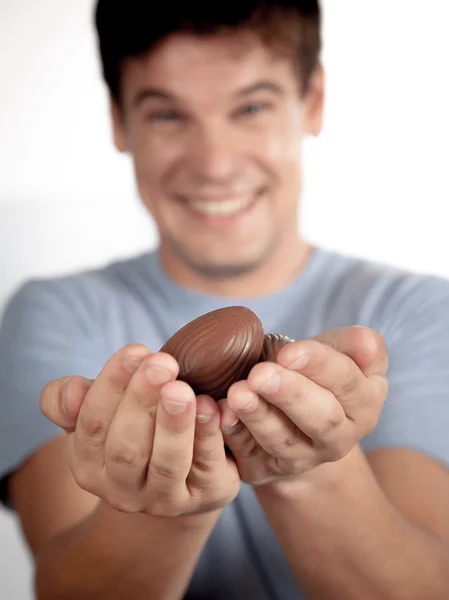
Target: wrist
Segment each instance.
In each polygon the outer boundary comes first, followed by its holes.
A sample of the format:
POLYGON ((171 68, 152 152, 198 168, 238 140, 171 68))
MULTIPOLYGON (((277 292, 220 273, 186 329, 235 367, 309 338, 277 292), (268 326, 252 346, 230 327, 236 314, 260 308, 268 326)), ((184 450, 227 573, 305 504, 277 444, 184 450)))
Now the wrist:
MULTIPOLYGON (((217 521, 223 509, 221 508, 206 512, 184 515, 176 517, 162 517, 162 519, 170 520, 175 522, 175 524, 188 529, 211 529, 217 521)), ((161 517, 152 517, 156 519, 161 517)))
POLYGON ((198 530, 211 529, 215 524, 221 513, 222 509, 217 509, 206 512, 176 516, 175 517, 161 516, 156 516, 145 513, 127 513, 119 511, 113 508, 105 502, 100 501, 95 511, 91 516, 91 519, 99 519, 106 522, 110 526, 121 523, 126 522, 128 527, 142 528, 142 531, 146 529, 149 524, 171 529, 172 531, 185 529, 198 530))
POLYGON ((280 500, 294 500, 307 497, 323 491, 327 493, 337 489, 341 489, 342 485, 359 469, 361 463, 364 459, 362 450, 357 444, 346 456, 339 460, 334 462, 323 463, 303 474, 289 479, 284 479, 275 481, 255 487, 254 490, 259 499, 266 498, 270 498, 280 500))

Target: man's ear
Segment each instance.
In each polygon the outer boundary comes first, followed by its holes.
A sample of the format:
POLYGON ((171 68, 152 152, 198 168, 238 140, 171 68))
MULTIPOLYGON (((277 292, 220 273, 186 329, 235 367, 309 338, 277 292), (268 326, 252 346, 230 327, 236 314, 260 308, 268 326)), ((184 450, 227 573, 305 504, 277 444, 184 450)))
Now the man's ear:
POLYGON ((325 72, 323 66, 320 64, 312 74, 307 92, 304 98, 305 112, 305 130, 307 134, 314 136, 318 136, 321 132, 323 126, 324 110, 325 86, 325 72))
POLYGON ((113 138, 116 149, 120 152, 124 153, 128 151, 126 140, 124 118, 122 110, 117 101, 111 98, 110 103, 110 114, 112 123, 113 131, 113 138))

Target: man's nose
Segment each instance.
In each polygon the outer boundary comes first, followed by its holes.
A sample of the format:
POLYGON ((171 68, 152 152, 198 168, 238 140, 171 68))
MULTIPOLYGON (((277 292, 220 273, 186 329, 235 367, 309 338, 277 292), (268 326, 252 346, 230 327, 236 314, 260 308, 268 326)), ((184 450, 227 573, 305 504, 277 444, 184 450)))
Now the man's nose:
POLYGON ((220 125, 212 125, 204 127, 197 131, 195 136, 192 137, 188 151, 190 164, 196 176, 201 180, 205 182, 216 183, 225 183, 232 181, 239 168, 241 161, 241 147, 239 150, 237 137, 234 132, 219 126, 220 125))

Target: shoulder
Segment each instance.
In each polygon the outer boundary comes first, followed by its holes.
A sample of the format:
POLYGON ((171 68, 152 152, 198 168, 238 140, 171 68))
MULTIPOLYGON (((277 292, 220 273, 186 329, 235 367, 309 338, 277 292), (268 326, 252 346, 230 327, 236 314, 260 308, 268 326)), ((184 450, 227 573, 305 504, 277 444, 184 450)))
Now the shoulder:
POLYGON ((410 341, 415 337, 420 337, 423 342, 425 337, 440 337, 444 330, 449 335, 449 280, 443 277, 428 273, 420 273, 370 262, 361 261, 359 268, 361 272, 365 271, 370 273, 371 284, 364 299, 362 317, 366 317, 367 324, 382 333, 389 341, 391 346, 395 346, 405 339, 410 341))
POLYGON ((69 314, 72 320, 80 324, 84 318, 90 320, 100 317, 107 303, 117 297, 121 297, 132 289, 132 284, 144 278, 143 269, 146 265, 148 255, 140 255, 129 259, 111 262, 101 267, 88 269, 61 276, 32 278, 25 281, 12 291, 5 301, 2 312, 2 326, 3 330, 12 320, 32 319, 36 315, 41 320, 48 316, 51 320, 66 319, 69 314))
POLYGON ((327 266, 329 275, 326 297, 327 310, 342 321, 341 326, 356 324, 364 325, 375 329, 393 341, 402 335, 425 329, 441 327, 449 327, 449 279, 429 273, 417 272, 375 261, 332 252, 328 254, 327 266))

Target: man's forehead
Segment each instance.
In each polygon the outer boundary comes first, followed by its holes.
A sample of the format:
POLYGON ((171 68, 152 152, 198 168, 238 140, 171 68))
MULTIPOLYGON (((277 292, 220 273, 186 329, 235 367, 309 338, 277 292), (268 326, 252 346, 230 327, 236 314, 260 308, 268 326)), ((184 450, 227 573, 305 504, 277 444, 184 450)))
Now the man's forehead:
MULTIPOLYGON (((291 65, 259 40, 256 36, 234 34, 230 35, 198 36, 183 34, 177 34, 169 37, 143 57, 128 60, 124 68, 123 77, 126 86, 131 87, 133 96, 140 93, 143 88, 153 88, 168 91, 175 95, 202 93, 204 89, 236 95, 264 81, 266 90, 278 80, 284 79, 286 74, 292 74, 291 65)), ((265 88, 259 85, 259 90, 265 88)))

